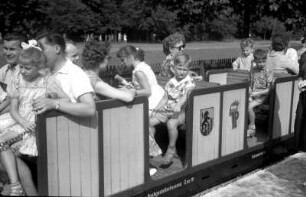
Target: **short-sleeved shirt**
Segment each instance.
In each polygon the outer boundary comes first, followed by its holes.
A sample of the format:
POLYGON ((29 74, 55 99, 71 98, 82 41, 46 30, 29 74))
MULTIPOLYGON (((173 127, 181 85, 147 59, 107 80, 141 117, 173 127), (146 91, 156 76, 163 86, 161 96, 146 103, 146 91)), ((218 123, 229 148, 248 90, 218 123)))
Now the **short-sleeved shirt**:
POLYGON ((65 64, 60 70, 53 74, 53 75, 58 81, 60 85, 63 90, 69 97, 72 103, 73 102, 77 102, 77 99, 81 96, 87 93, 95 94, 94 93, 94 91, 92 87, 89 79, 85 72, 79 67, 71 62, 70 60, 66 60, 65 64))
POLYGON ((182 97, 188 93, 188 90, 195 87, 195 85, 192 78, 188 75, 183 79, 184 80, 179 81, 174 77, 170 79, 167 83, 165 87, 165 89, 168 95, 168 101, 165 107, 166 110, 173 110, 175 106, 182 97))
POLYGON ((246 57, 242 56, 238 57, 232 64, 234 70, 239 69, 247 70, 250 71, 252 62, 254 58, 252 53, 251 55, 250 53, 250 55, 246 57))
POLYGON ((267 68, 268 72, 277 73, 288 73, 288 70, 285 68, 293 68, 297 71, 299 70, 298 57, 297 53, 295 49, 289 48, 286 52, 285 54, 284 51, 270 51, 267 56, 267 68))
POLYGON ((9 64, 7 64, 0 68, 0 82, 4 84, 6 86, 6 90, 2 89, 6 92, 9 93, 10 91, 13 79, 16 78, 19 72, 19 67, 18 65, 14 66, 14 67, 9 64))
POLYGON ((264 90, 268 88, 271 81, 270 76, 269 78, 268 73, 266 69, 257 69, 252 68, 250 72, 251 74, 251 82, 250 87, 251 85, 251 90, 252 92, 256 92, 264 90))

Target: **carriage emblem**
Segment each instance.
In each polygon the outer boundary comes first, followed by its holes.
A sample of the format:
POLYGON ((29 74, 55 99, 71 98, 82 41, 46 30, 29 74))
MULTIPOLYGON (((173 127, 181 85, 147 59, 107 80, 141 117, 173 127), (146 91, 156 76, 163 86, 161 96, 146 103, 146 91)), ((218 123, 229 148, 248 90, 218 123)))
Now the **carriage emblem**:
POLYGON ((232 129, 238 128, 237 127, 237 121, 239 117, 239 113, 238 109, 239 103, 236 99, 230 106, 229 112, 229 116, 233 117, 232 118, 232 129))
POLYGON ((214 111, 214 108, 212 107, 210 108, 201 109, 200 114, 201 115, 200 120, 200 130, 202 135, 204 136, 208 136, 211 132, 213 128, 214 111))

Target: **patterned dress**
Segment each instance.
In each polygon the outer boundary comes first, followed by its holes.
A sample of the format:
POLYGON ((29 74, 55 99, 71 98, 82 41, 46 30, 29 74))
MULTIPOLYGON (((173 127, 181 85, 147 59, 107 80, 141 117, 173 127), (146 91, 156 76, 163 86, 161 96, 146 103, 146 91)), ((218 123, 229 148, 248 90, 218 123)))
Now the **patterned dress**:
MULTIPOLYGON (((24 80, 21 74, 19 74, 16 79, 13 80, 12 89, 10 97, 19 99, 19 104, 18 111, 21 116, 25 118, 31 122, 35 122, 36 116, 32 106, 33 100, 47 95, 47 82, 45 77, 38 77, 34 82, 28 82, 24 80)), ((0 142, 5 142, 4 150, 19 141, 23 141, 17 148, 17 149, 21 147, 20 153, 27 154, 33 156, 37 156, 37 151, 35 134, 25 131, 25 129, 12 118, 9 113, 7 113, 0 116, 0 142)))

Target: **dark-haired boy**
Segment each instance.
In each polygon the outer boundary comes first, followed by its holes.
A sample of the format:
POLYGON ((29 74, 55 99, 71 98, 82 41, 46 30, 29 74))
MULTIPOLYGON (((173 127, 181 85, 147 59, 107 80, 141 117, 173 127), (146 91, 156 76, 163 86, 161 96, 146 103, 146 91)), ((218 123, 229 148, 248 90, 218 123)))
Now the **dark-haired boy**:
POLYGON ((247 133, 247 137, 254 137, 256 132, 254 108, 260 105, 264 102, 267 97, 269 90, 270 84, 272 80, 272 76, 269 76, 268 73, 266 66, 267 57, 267 53, 265 50, 261 49, 257 49, 254 53, 254 60, 253 60, 250 72, 251 76, 251 79, 249 91, 249 104, 248 109, 249 119, 249 123, 247 133))

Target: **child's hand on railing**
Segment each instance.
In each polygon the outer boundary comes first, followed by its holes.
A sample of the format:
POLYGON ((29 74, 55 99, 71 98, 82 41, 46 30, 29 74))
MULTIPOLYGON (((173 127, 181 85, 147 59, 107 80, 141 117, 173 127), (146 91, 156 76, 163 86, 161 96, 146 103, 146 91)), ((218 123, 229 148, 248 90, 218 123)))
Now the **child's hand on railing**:
POLYGON ((116 74, 114 77, 114 79, 118 80, 118 82, 122 85, 118 87, 121 87, 123 86, 129 89, 132 88, 133 88, 135 87, 131 84, 133 83, 128 82, 127 80, 120 76, 121 75, 116 74))

